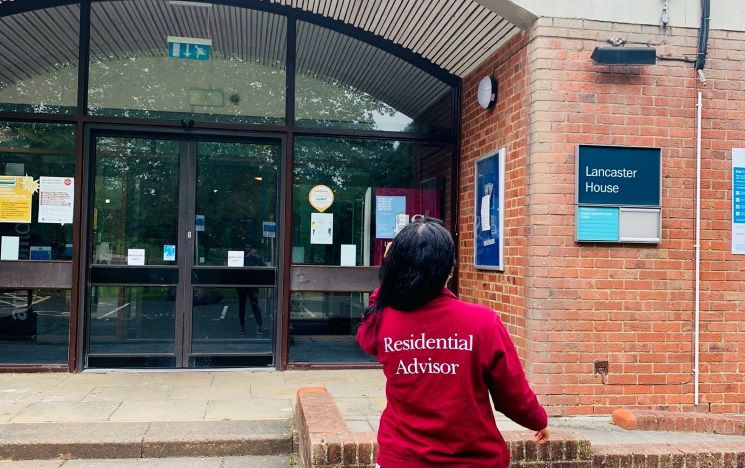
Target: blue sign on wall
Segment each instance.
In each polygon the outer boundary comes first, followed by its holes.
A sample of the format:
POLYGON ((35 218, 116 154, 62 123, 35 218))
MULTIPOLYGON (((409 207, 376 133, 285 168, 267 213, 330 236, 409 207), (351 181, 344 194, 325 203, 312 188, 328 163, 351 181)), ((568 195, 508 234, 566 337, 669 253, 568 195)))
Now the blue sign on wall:
POLYGON ((505 150, 503 149, 496 153, 476 160, 475 189, 474 240, 474 263, 476 268, 500 270, 504 270, 503 259, 504 174, 505 150))
POLYGON ((745 148, 736 148, 732 150, 732 224, 731 228, 732 236, 732 254, 745 255, 745 148))
POLYGON ((579 146, 577 161, 577 204, 640 206, 660 206, 661 174, 661 158, 660 149, 595 146, 579 146))
POLYGON ((209 61, 211 57, 212 40, 208 39, 191 38, 168 36, 167 40, 168 52, 168 57, 173 58, 189 60, 205 61, 209 61))
POLYGON ((733 167, 733 222, 738 224, 745 223, 745 167, 733 167))
POLYGON ((619 240, 619 208, 613 207, 578 207, 577 216, 577 241, 616 242, 619 240))

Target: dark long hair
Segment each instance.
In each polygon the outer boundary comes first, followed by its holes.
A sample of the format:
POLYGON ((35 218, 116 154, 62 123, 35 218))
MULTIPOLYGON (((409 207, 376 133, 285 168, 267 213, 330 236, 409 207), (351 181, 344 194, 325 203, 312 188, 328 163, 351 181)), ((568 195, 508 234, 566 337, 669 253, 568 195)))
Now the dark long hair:
POLYGON ((451 235, 438 219, 422 217, 407 225, 396 235, 379 271, 381 283, 378 292, 377 304, 365 310, 365 317, 388 306, 405 311, 417 309, 439 295, 455 264, 455 246, 451 235))

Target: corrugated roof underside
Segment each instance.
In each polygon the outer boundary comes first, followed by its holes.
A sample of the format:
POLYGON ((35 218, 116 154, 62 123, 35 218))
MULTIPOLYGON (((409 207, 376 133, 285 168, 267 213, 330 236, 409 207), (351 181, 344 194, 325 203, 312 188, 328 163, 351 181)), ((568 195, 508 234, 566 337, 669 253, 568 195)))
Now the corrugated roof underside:
MULTIPOLYGON (((464 76, 517 32, 518 28, 492 11, 473 0, 266 0, 270 3, 275 3, 311 12, 349 24, 368 31, 402 46, 420 55, 435 64, 458 76, 464 76)), ((0 0, 0 4, 27 1, 31 0, 0 0)))
POLYGON ((411 50, 456 75, 464 76, 517 32, 518 28, 492 11, 472 0, 269 0, 272 2, 312 12, 341 21, 373 33, 411 50))

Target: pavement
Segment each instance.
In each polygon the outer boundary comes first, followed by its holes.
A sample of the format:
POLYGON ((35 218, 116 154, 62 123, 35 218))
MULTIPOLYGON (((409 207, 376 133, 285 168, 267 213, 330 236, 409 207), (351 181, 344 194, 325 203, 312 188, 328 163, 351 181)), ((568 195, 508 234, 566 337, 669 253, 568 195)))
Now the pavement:
MULTIPOLYGON (((0 374, 0 445, 35 443, 36 458, 60 458, 55 466, 75 467, 80 465, 62 452, 60 446, 85 441, 108 445, 106 450, 90 445, 84 458, 97 459, 109 457, 118 446, 121 453, 112 458, 149 458, 187 456, 190 464, 175 465, 151 464, 125 466, 234 466, 252 466, 248 459, 239 459, 243 455, 261 456, 282 455, 259 466, 289 466, 292 453, 292 421, 296 389, 306 386, 324 386, 332 394, 347 425, 354 432, 375 431, 385 403, 384 378, 380 369, 362 370, 256 371, 85 372, 76 374, 58 373, 34 374, 0 374), (249 453, 242 452, 235 447, 244 446, 251 433, 261 440, 251 440, 255 446, 266 446, 249 453), (198 459, 201 450, 207 450, 214 458, 198 459), (187 451, 182 445, 191 442, 191 448, 187 451), (267 444, 269 439, 274 441, 271 449, 267 444), (194 444, 201 440, 205 445, 194 444)), ((593 445, 726 441, 745 443, 745 437, 708 434, 628 430, 612 425, 610 415, 600 416, 551 418, 549 427, 569 429, 588 439, 593 445)), ((498 425, 502 431, 525 430, 498 414, 498 425)), ((101 466, 116 466, 103 460, 101 466)), ((43 466, 18 464, 13 466, 43 466)))

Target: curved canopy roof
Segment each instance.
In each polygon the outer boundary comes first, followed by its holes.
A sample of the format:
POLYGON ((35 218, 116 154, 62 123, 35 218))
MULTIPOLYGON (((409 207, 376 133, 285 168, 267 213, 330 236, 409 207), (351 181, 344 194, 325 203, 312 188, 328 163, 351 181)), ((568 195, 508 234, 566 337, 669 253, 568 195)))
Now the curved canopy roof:
MULTIPOLYGON (((431 63, 452 74, 460 77, 464 76, 511 37, 519 31, 518 25, 525 17, 525 12, 508 0, 282 0, 233 0, 227 3, 249 7, 262 3, 312 13, 335 20, 371 33, 419 55, 431 63), (505 17, 499 15, 495 11, 501 12, 505 17)), ((0 16, 4 7, 13 10, 36 8, 47 3, 51 4, 70 3, 65 1, 23 0, 0 0, 0 16)))
MULTIPOLYGON (((286 52, 286 23, 283 18, 269 13, 298 12, 297 45, 297 72, 325 81, 339 82, 370 94, 408 116, 414 117, 445 97, 449 91, 453 78, 464 76, 518 31, 516 26, 490 9, 473 0, 229 0, 210 8, 173 9, 169 5, 188 2, 143 0, 97 2, 92 13, 90 55, 102 61, 123 59, 133 56, 165 56, 163 31, 186 37, 212 37, 217 55, 262 63, 267 66, 283 66, 286 52), (335 27, 348 35, 356 31, 373 45, 317 25, 335 27)), ((0 87, 77 63, 78 6, 72 0, 0 0, 0 82, 0 87), (2 18, 3 12, 26 10, 44 5, 66 4, 70 5, 2 18)))

